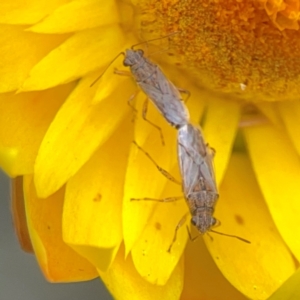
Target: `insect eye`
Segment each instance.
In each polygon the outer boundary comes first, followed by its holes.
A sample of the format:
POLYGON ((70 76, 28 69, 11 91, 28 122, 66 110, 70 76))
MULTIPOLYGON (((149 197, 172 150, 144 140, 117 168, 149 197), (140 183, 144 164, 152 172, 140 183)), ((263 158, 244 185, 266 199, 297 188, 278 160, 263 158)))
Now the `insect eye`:
POLYGON ((131 65, 129 60, 128 59, 124 59, 123 61, 123 65, 126 66, 126 67, 131 65))
POLYGON ((144 51, 142 49, 138 49, 137 51, 141 57, 142 56, 144 55, 144 51))

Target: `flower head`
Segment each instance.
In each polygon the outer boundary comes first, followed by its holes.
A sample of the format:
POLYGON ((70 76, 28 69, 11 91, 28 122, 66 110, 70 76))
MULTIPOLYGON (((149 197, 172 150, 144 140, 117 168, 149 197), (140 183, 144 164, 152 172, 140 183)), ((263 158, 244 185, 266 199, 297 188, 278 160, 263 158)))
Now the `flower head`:
MULTIPOLYGON (((0 72, 0 165, 12 177, 20 176, 15 187, 15 214, 21 221, 17 227, 27 250, 33 249, 47 279, 54 282, 87 280, 100 276, 116 299, 223 299, 225 294, 231 299, 267 299, 295 270, 300 256, 298 230, 300 172, 299 155, 299 60, 298 1, 184 1, 178 0, 162 1, 152 0, 121 2, 91 0, 61 1, 24 6, 18 2, 3 1, 0 18, 2 68, 0 72), (153 62, 160 65, 175 85, 190 92, 187 102, 192 121, 202 124, 207 142, 216 150, 215 167, 220 197, 214 214, 221 222, 220 232, 237 235, 250 240, 250 246, 237 240, 212 233, 190 244, 183 217, 188 210, 185 201, 160 202, 141 200, 145 198, 163 199, 182 195, 181 186, 160 175, 155 164, 179 179, 176 146, 176 130, 169 125, 153 106, 149 105, 147 118, 154 126, 141 117, 146 96, 141 92, 134 97, 137 87, 132 78, 116 74, 126 75, 121 57, 111 62, 119 53, 142 41, 165 37, 139 46, 153 62), (133 139, 154 159, 155 163, 132 143, 133 139), (165 143, 163 147, 157 127, 161 129, 165 143), (177 225, 177 237, 169 252, 177 225), (24 214, 27 220, 28 232, 24 229, 24 214), (20 195, 21 188, 24 192, 24 200, 20 195), (142 201, 129 201, 132 197, 142 201), (25 214, 21 204, 25 202, 25 214)), ((277 299, 280 291, 272 297, 277 299)))

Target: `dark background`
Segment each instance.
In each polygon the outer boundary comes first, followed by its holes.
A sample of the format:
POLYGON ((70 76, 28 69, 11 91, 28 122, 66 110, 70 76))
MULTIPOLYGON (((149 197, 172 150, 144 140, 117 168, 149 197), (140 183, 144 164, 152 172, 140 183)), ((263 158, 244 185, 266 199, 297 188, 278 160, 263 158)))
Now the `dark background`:
POLYGON ((99 279, 81 283, 53 284, 46 281, 43 276, 35 259, 34 255, 25 253, 20 248, 16 237, 14 231, 12 219, 10 211, 10 179, 0 170, 0 260, 0 300, 97 300, 111 300, 112 298, 107 291, 105 287, 99 279))

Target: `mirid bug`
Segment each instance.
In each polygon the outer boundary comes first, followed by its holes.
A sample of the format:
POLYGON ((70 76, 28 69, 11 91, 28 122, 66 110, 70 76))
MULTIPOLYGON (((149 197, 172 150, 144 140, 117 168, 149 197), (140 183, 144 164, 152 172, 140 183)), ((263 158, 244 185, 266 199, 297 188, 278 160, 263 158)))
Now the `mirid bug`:
POLYGON ((192 217, 191 221, 194 226, 196 226, 201 234, 205 233, 219 222, 213 217, 214 207, 219 196, 216 184, 213 163, 214 152, 205 142, 200 128, 191 124, 187 124, 178 130, 178 137, 177 141, 179 166, 182 179, 182 187, 184 195, 189 207, 192 217))
MULTIPOLYGON (((144 104, 142 113, 144 120, 148 122, 159 130, 161 134, 161 129, 146 118, 147 113, 148 99, 150 99, 169 124, 178 129, 189 122, 189 113, 184 103, 183 103, 181 95, 179 91, 175 86, 164 74, 158 65, 152 62, 144 56, 144 51, 141 49, 134 50, 134 47, 141 44, 133 45, 131 49, 127 49, 123 52, 119 53, 103 72, 92 84, 91 87, 98 81, 108 68, 120 55, 124 56, 123 65, 130 68, 131 74, 137 84, 145 94, 147 98, 144 104)), ((128 100, 129 105, 134 109, 132 105, 132 101, 135 95, 128 100)), ((164 38, 174 35, 176 33, 172 33, 164 38)), ((124 74, 121 70, 116 72, 120 74, 124 74)), ((158 39, 154 39, 143 43, 147 43, 158 39)))
MULTIPOLYGON (((191 216, 191 222, 197 229, 201 235, 210 232, 239 239, 244 242, 249 243, 249 241, 237 236, 223 233, 211 229, 221 223, 213 216, 215 205, 219 197, 215 179, 215 174, 213 164, 214 150, 207 145, 203 137, 200 127, 191 124, 187 124, 179 128, 177 137, 178 157, 179 165, 182 181, 182 188, 185 199, 188 205, 191 216)), ((172 175, 158 165, 150 155, 135 142, 134 143, 156 166, 161 173, 170 180, 176 183, 179 183, 172 175)), ((130 200, 142 200, 164 202, 169 202, 176 201, 184 197, 169 197, 164 199, 142 198, 135 198, 130 200)), ((176 227, 173 240, 168 250, 170 252, 173 245, 176 240, 178 230, 184 224, 188 214, 185 214, 176 227)))

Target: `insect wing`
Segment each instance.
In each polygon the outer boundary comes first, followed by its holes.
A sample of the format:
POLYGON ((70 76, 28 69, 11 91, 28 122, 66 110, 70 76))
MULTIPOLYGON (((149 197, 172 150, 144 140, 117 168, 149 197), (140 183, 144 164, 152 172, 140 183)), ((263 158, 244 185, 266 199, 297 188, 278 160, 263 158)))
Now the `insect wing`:
POLYGON ((210 191, 217 193, 217 191, 212 160, 213 157, 211 153, 206 150, 210 150, 206 144, 199 128, 189 124, 188 125, 181 127, 178 132, 178 155, 181 174, 183 181, 184 187, 184 191, 199 191, 203 190, 210 191))
POLYGON ((207 181, 209 184, 210 189, 211 191, 215 191, 217 193, 216 179, 215 176, 214 166, 213 162, 214 154, 211 149, 207 144, 206 147, 206 153, 205 160, 207 168, 207 172, 209 173, 210 177, 211 180, 207 181))
POLYGON ((190 146, 193 140, 193 136, 191 136, 189 131, 188 125, 181 127, 178 131, 178 158, 181 175, 183 183, 183 189, 184 193, 187 198, 192 195, 196 191, 200 191, 204 189, 201 186, 201 182, 203 182, 200 171, 199 164, 200 163, 198 155, 195 151, 196 150, 190 146))
POLYGON ((196 147, 195 152, 198 148, 199 149, 198 153, 201 153, 200 157, 198 156, 201 173, 205 179, 205 185, 207 190, 212 191, 217 193, 217 191, 213 161, 214 154, 212 150, 205 141, 201 130, 199 127, 191 126, 192 130, 194 131, 195 141, 194 145, 196 145, 196 147))
POLYGON ((169 81, 158 66, 150 65, 147 59, 147 64, 142 65, 147 70, 140 71, 138 72, 143 72, 143 77, 140 73, 137 79, 138 84, 144 92, 152 101, 157 108, 161 113, 168 121, 170 123, 179 126, 183 125, 187 123, 189 119, 189 114, 187 109, 181 99, 181 95, 174 85, 169 81), (151 71, 147 69, 151 68, 151 71), (148 74, 148 77, 145 76, 148 74))
POLYGON ((160 91, 164 95, 163 100, 165 108, 164 113, 165 111, 166 118, 170 120, 174 124, 182 126, 188 123, 189 119, 189 113, 187 109, 182 100, 181 94, 171 81, 167 79, 159 67, 157 67, 157 72, 156 76, 160 91))
POLYGON ((198 181, 199 183, 198 176, 199 170, 198 166, 193 160, 191 156, 187 153, 185 148, 182 144, 178 143, 178 156, 179 164, 182 180, 182 184, 184 195, 187 197, 193 193, 195 189, 195 184, 196 186, 198 181))

